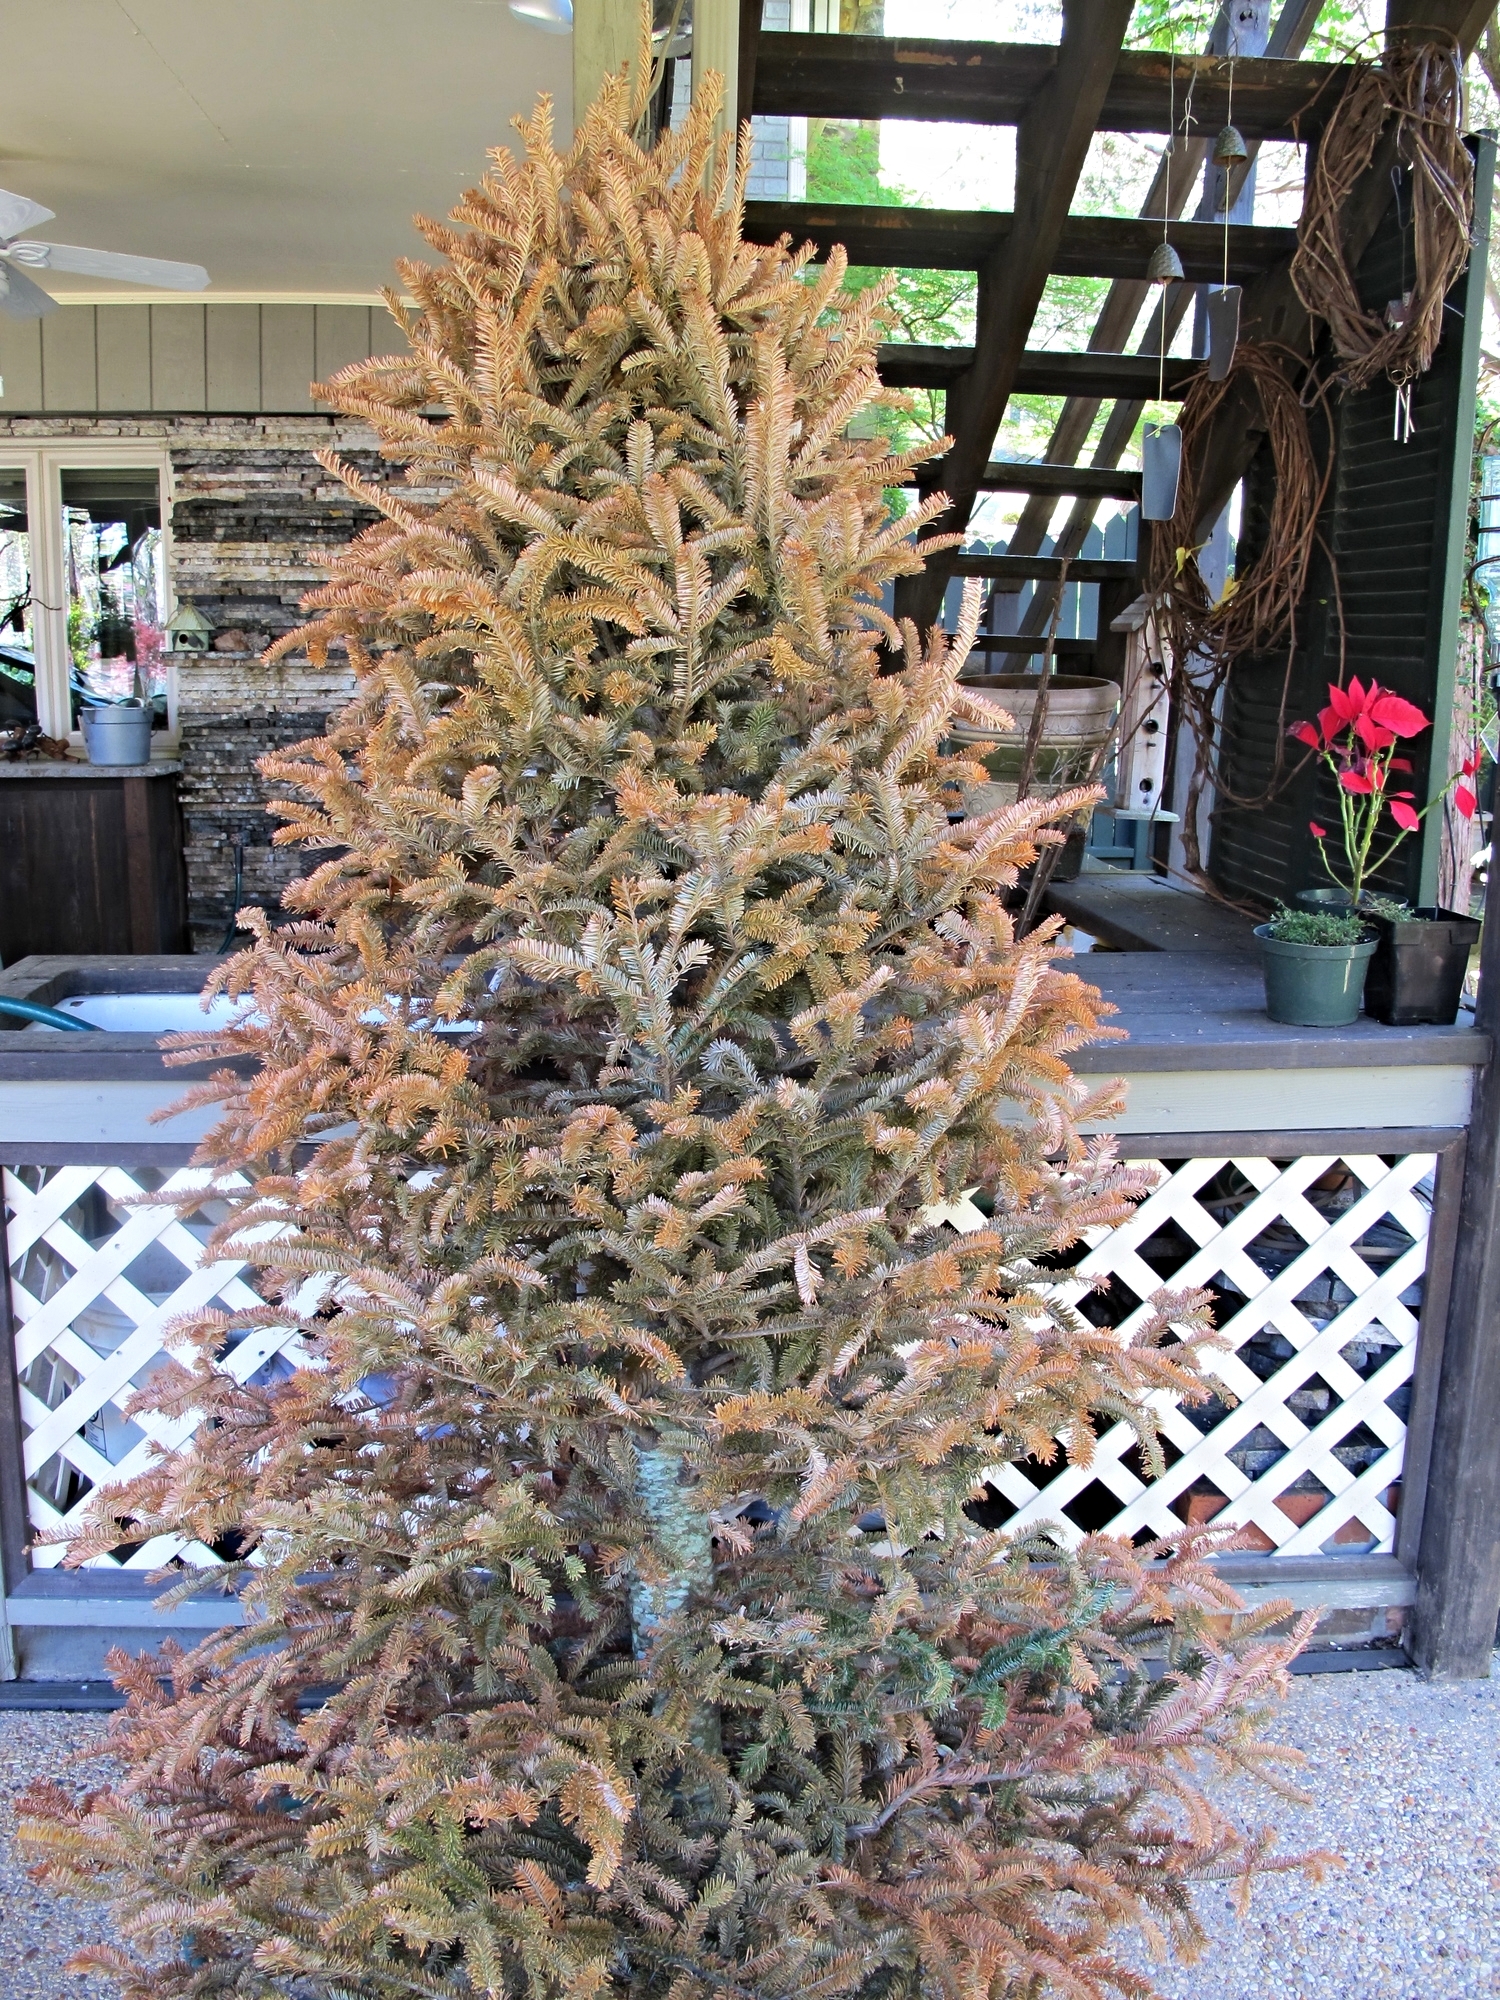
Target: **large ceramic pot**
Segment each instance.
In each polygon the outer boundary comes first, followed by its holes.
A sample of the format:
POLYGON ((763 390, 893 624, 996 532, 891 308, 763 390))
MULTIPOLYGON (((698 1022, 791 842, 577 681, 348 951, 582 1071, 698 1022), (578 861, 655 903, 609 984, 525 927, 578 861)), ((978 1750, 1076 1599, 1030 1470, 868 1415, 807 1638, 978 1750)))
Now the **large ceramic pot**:
POLYGON ((1364 1008, 1374 1018, 1388 1025, 1451 1024, 1456 1021, 1471 950, 1480 937, 1481 925, 1477 919, 1435 907, 1418 909, 1410 918, 1390 919, 1370 912, 1368 918, 1379 934, 1366 985, 1364 1008))
POLYGON ((1268 1013, 1271 1019, 1284 1024, 1314 1026, 1342 1026, 1351 1024, 1359 1016, 1368 966, 1377 946, 1375 938, 1351 945, 1312 945, 1288 942, 1271 937, 1269 925, 1256 926, 1254 933, 1260 944, 1268 1013))
MULTIPOLYGON (((1094 677, 1055 675, 1047 681, 1047 702, 1030 789, 1033 796, 1049 796, 1083 780, 1097 752, 1110 742, 1121 693, 1115 682, 1094 677)), ((990 781, 969 788, 965 802, 970 812, 987 812, 1015 802, 1026 747, 1042 684, 1039 674, 965 675, 962 684, 990 697, 1014 719, 1011 730, 988 730, 967 718, 956 718, 949 729, 951 751, 965 754, 984 764, 990 781)))
POLYGON ((139 766, 150 762, 152 711, 142 703, 128 702, 81 709, 80 725, 91 764, 107 766, 139 766))

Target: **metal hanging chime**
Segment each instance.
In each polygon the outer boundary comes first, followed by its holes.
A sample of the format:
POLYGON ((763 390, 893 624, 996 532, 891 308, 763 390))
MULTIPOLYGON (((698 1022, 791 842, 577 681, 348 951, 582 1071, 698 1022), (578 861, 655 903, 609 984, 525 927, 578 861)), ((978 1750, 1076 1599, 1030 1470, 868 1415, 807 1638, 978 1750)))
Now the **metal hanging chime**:
MULTIPOLYGON (((1146 521, 1169 521, 1175 516, 1181 467, 1181 429, 1175 422, 1147 423, 1143 429, 1141 518, 1146 521)), ((1164 195, 1163 238, 1152 252, 1145 272, 1149 283, 1159 288, 1159 402, 1164 399, 1164 376, 1167 333, 1166 289, 1170 285, 1184 280, 1185 272, 1179 255, 1169 241, 1171 157, 1175 147, 1175 49, 1169 61, 1169 127, 1164 195)))
POLYGON ((1228 119, 1215 141, 1211 161, 1221 171, 1224 224, 1223 285, 1210 291, 1207 298, 1208 380, 1216 382, 1226 379, 1238 344, 1242 288, 1228 283, 1229 237, 1232 203, 1232 181, 1235 168, 1249 159, 1249 150, 1243 137, 1233 123, 1234 62, 1231 58, 1229 72, 1228 119))

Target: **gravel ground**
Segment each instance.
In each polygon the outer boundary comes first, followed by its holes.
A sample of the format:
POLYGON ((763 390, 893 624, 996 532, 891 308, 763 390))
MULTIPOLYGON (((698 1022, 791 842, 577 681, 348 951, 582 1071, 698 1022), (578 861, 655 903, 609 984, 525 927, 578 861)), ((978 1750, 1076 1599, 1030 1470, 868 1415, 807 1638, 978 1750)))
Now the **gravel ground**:
MULTIPOLYGON (((1307 1754, 1302 1781, 1317 1803, 1299 1810, 1263 1793, 1246 1801, 1253 1816, 1278 1825, 1284 1851, 1327 1847, 1347 1861, 1315 1886, 1298 1877, 1270 1878, 1258 1887, 1247 1919, 1236 1918, 1227 1893, 1211 1888, 1201 1898, 1214 1946, 1198 1965, 1149 1968, 1167 2000, 1491 2000, 1500 1995, 1500 1658, 1495 1680, 1433 1687, 1404 1672, 1299 1676, 1272 1733, 1307 1754)), ((9 1853, 14 1796, 36 1773, 64 1774, 68 1755, 97 1741, 105 1724, 98 1716, 5 1713, 0 1722, 0 2000, 107 2000, 98 1982, 66 1975, 62 1968, 72 1950, 105 1934, 104 1912, 52 1897, 31 1883, 9 1853)))
POLYGON ((102 1981, 68 1974, 62 1969, 73 1952, 106 1936, 104 1908, 60 1898, 34 1884, 15 1858, 12 1841, 15 1797, 37 1776, 53 1776, 66 1785, 76 1777, 81 1786, 99 1782, 84 1769, 69 1770, 72 1754, 86 1750, 103 1736, 109 1718, 100 1715, 42 1712, 0 1713, 0 1995, 5 2000, 105 2000, 111 1989, 102 1981))
POLYGON ((1149 1967, 1167 2000, 1475 2000, 1500 1994, 1500 1661, 1497 1655, 1494 1680, 1434 1686, 1405 1671, 1297 1676, 1289 1699, 1269 1734, 1300 1749, 1309 1760, 1297 1780, 1315 1801, 1307 1809, 1288 1806, 1262 1791, 1243 1795, 1248 1817, 1275 1825, 1283 1853, 1328 1848, 1346 1861, 1315 1886, 1300 1876, 1272 1877, 1257 1886, 1247 1918, 1237 1917, 1228 1892, 1214 1887, 1200 1892, 1200 1907, 1214 1942, 1196 1966, 1149 1967))

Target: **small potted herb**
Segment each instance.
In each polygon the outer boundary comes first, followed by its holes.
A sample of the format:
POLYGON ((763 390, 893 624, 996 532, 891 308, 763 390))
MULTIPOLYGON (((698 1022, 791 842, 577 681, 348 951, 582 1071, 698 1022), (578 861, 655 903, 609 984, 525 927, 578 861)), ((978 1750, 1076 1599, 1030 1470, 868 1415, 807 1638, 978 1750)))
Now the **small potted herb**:
POLYGON ((1341 1026, 1351 1024, 1359 1014, 1367 970, 1377 942, 1372 928, 1356 912, 1281 909, 1253 932, 1260 943, 1268 1014, 1276 1022, 1312 1026, 1341 1026))
POLYGON ((1329 701, 1316 720, 1297 723, 1292 736, 1316 751, 1335 778, 1341 819, 1338 862, 1330 856, 1331 833, 1315 821, 1309 824, 1331 887, 1301 892, 1296 900, 1307 909, 1357 909, 1368 921, 1376 942, 1365 994, 1366 1011, 1386 1024, 1451 1023, 1456 1019, 1470 949, 1480 933, 1477 920, 1440 908, 1417 909, 1371 893, 1366 886, 1450 788, 1458 813, 1470 819, 1478 807, 1472 782, 1478 758, 1465 759, 1462 769, 1434 799, 1418 809, 1411 789, 1396 789, 1412 764, 1397 753, 1400 740, 1417 736, 1430 725, 1421 708, 1373 682, 1366 687, 1356 678, 1345 688, 1329 687, 1329 701), (1386 838, 1386 814, 1394 830, 1386 838))

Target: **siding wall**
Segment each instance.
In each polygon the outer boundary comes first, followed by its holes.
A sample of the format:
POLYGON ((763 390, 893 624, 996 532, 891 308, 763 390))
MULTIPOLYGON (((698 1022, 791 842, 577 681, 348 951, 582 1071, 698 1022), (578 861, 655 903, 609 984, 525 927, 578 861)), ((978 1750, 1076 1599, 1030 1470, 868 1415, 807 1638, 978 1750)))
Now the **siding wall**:
POLYGON ((265 667, 256 656, 299 621, 298 600, 323 577, 326 557, 372 518, 314 458, 315 451, 331 444, 368 476, 386 476, 368 433, 342 419, 319 416, 205 416, 0 417, 0 446, 77 439, 138 440, 168 451, 172 468, 173 585, 178 601, 197 605, 214 629, 213 650, 178 663, 181 783, 191 924, 195 949, 218 948, 232 904, 234 838, 244 841, 244 900, 273 908, 301 859, 269 845, 275 824, 265 812, 268 787, 254 767, 263 752, 317 734, 349 689, 336 657, 319 670, 302 655, 265 667))
POLYGON ((309 385, 370 354, 404 351, 405 342, 384 306, 340 305, 174 303, 166 305, 66 305, 38 322, 0 318, 0 413, 186 413, 299 414, 318 410, 309 385))

